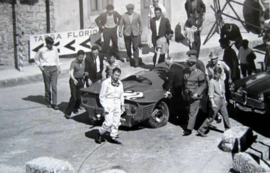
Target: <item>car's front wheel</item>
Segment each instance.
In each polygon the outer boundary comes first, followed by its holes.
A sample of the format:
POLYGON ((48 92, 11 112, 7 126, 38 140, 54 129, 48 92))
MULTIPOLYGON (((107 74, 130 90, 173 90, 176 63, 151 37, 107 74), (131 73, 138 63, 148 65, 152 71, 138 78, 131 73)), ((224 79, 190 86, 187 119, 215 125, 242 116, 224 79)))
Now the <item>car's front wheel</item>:
POLYGON ((167 124, 169 118, 170 112, 169 114, 169 109, 167 105, 164 101, 162 101, 158 103, 153 110, 153 111, 149 119, 148 120, 148 125, 152 128, 158 128, 163 126, 167 124))

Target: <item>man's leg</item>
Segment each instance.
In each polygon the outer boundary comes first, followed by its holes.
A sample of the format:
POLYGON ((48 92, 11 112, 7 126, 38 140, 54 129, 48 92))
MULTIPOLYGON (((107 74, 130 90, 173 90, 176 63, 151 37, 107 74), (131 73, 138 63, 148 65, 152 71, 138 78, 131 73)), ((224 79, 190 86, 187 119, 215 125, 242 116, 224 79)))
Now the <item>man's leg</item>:
POLYGON ((52 91, 52 100, 53 108, 54 106, 57 110, 58 109, 57 104, 57 87, 58 75, 58 71, 56 66, 51 68, 51 73, 50 71, 51 75, 51 79, 52 91))
POLYGON ((121 104, 120 99, 119 101, 115 101, 114 104, 115 107, 113 113, 112 124, 111 131, 110 135, 112 139, 112 142, 117 144, 121 144, 121 142, 117 140, 116 139, 117 135, 118 137, 118 129, 121 123, 120 121, 121 117, 121 112, 122 114, 121 108, 121 104))
POLYGON ((208 130, 211 125, 211 124, 215 119, 217 115, 219 108, 213 108, 215 109, 211 109, 209 113, 209 118, 208 116, 198 130, 198 133, 202 135, 203 136, 205 136, 206 131, 208 130))
POLYGON ((111 30, 111 36, 112 44, 113 52, 115 55, 117 60, 118 59, 122 61, 123 61, 123 58, 120 58, 119 55, 118 44, 117 31, 117 27, 113 28, 111 30))
POLYGON ((227 106, 224 99, 221 104, 220 110, 219 111, 223 117, 225 130, 230 128, 231 126, 230 127, 229 117, 227 109, 227 106))
POLYGON ((103 30, 103 37, 104 41, 103 52, 105 53, 109 53, 110 48, 110 44, 111 34, 110 29, 106 28, 103 30))
POLYGON ((76 86, 71 78, 69 81, 70 86, 71 96, 67 107, 65 111, 65 116, 68 120, 70 118, 71 114, 74 109, 75 104, 76 100, 76 86))
POLYGON ((124 36, 125 45, 127 53, 127 57, 128 55, 127 59, 130 59, 132 54, 131 51, 131 36, 124 36))
POLYGON ((48 108, 51 104, 51 99, 50 84, 50 80, 49 76, 50 76, 48 67, 44 67, 44 69, 42 73, 43 74, 43 78, 45 89, 45 99, 48 105, 48 108))
POLYGON ((139 64, 139 47, 138 49, 139 43, 139 36, 132 36, 133 51, 134 57, 134 62, 135 60, 134 66, 138 66, 139 64))
POLYGON ((247 72, 246 65, 244 64, 239 65, 241 66, 241 70, 243 77, 246 77, 246 70, 247 72))
POLYGON ((200 100, 197 100, 195 101, 190 104, 189 111, 189 119, 187 129, 191 131, 193 130, 195 125, 196 119, 199 109, 200 104, 200 100))
POLYGON ((81 102, 81 88, 85 87, 84 86, 84 83, 82 79, 78 80, 78 83, 76 87, 76 101, 74 107, 74 111, 76 111, 77 112, 80 106, 81 102))

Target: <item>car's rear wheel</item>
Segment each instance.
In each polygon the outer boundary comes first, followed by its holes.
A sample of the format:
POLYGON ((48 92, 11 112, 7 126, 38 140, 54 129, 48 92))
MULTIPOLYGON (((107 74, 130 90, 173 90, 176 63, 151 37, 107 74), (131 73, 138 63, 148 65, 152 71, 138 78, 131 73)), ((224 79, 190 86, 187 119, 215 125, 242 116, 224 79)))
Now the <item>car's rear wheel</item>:
POLYGON ((158 128, 166 125, 168 121, 170 113, 169 114, 169 109, 167 105, 164 101, 162 101, 158 103, 153 110, 153 111, 149 119, 148 120, 148 125, 152 128, 158 128))

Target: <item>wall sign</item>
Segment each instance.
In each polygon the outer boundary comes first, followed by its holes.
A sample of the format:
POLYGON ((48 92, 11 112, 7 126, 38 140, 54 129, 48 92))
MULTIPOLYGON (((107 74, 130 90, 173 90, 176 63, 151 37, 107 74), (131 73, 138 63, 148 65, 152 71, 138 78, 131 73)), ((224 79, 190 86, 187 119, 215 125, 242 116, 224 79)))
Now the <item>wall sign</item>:
POLYGON ((33 59, 40 48, 46 46, 45 39, 45 38, 49 36, 53 38, 54 40, 54 45, 58 50, 60 56, 63 55, 76 54, 78 50, 83 50, 86 52, 90 52, 91 50, 91 46, 94 45, 100 45, 101 39, 98 27, 93 28, 81 30, 62 32, 37 35, 30 36, 29 46, 30 58, 31 59, 33 59))

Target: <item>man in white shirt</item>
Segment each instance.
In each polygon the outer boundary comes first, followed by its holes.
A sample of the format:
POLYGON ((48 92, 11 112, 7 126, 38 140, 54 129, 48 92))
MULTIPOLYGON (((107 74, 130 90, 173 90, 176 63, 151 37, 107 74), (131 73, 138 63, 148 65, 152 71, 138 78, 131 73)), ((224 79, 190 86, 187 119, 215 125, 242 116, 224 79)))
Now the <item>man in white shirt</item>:
POLYGON ((58 72, 60 73, 61 71, 59 58, 57 48, 56 50, 53 46, 54 42, 53 38, 49 37, 46 37, 45 40, 46 43, 46 47, 40 48, 35 57, 35 62, 42 72, 44 81, 45 89, 45 98, 47 102, 47 107, 49 108, 53 107, 52 108, 56 110, 60 110, 57 104, 57 88, 58 72))
POLYGON ((123 85, 119 78, 121 74, 121 70, 117 67, 113 69, 113 71, 112 76, 102 82, 101 88, 99 96, 100 103, 104 109, 105 117, 105 119, 102 125, 99 129, 99 131, 96 140, 95 138, 96 143, 101 143, 105 141, 103 137, 102 136, 106 131, 110 131, 111 141, 113 143, 120 144, 122 143, 115 138, 118 136, 118 128, 120 125, 121 114, 125 111, 124 100, 124 95, 123 85))

